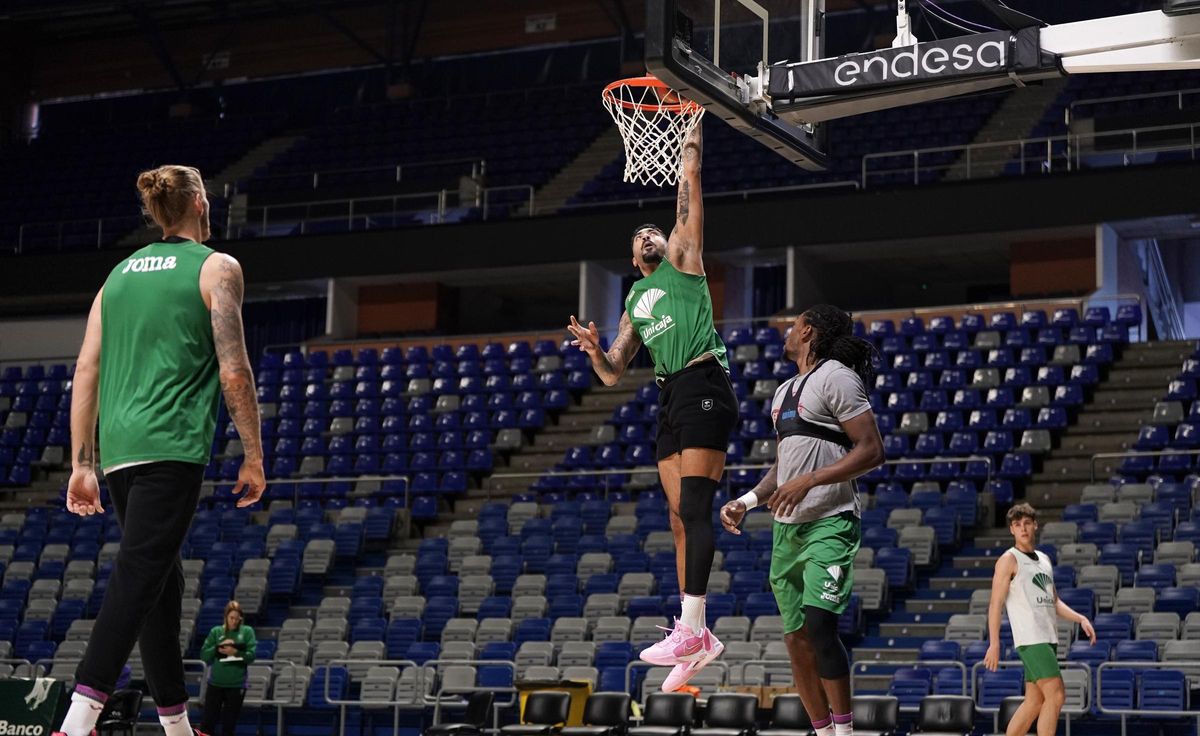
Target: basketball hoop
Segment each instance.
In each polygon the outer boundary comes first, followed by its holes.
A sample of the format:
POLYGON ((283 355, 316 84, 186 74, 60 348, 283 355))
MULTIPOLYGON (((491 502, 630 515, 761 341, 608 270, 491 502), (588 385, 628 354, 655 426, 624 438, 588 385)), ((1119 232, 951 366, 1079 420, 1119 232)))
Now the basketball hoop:
POLYGON ((682 143, 700 121, 705 111, 703 106, 681 97, 655 77, 648 75, 615 81, 604 88, 602 95, 603 103, 617 125, 623 139, 626 157, 624 181, 659 186, 676 185, 680 171, 682 143))

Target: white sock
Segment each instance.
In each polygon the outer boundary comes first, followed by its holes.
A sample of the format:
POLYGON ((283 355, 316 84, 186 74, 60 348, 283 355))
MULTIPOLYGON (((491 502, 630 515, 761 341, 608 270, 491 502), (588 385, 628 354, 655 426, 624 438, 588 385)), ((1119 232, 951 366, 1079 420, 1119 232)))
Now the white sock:
POLYGON ((698 633, 705 627, 704 610, 704 596, 693 596, 685 594, 682 599, 681 609, 682 608, 680 621, 694 632, 698 633))
POLYGON ((90 736, 103 709, 103 704, 91 698, 77 692, 72 694, 70 706, 61 727, 61 731, 67 736, 90 736))
POLYGON ((193 730, 189 721, 186 706, 182 712, 171 715, 165 715, 160 712, 159 717, 160 723, 164 729, 166 736, 193 736, 193 730))
POLYGON ((828 716, 824 719, 812 720, 813 729, 816 736, 835 736, 835 729, 832 721, 832 717, 828 716))
POLYGON ((852 736, 853 732, 853 726, 852 713, 848 713, 844 715, 833 715, 834 725, 834 736, 852 736))

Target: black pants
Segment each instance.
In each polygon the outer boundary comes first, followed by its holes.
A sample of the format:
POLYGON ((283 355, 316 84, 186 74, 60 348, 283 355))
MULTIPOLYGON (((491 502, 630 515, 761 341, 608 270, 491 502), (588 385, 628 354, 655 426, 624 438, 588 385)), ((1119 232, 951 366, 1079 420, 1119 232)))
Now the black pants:
POLYGON ((201 731, 210 736, 217 736, 216 727, 219 721, 221 725, 221 736, 234 736, 237 723, 245 694, 245 689, 235 688, 218 687, 210 683, 207 689, 202 722, 201 731))
POLYGON ((158 708, 168 708, 188 702, 179 640, 182 598, 184 586, 180 552, 196 509, 204 467, 193 463, 166 461, 134 466, 107 474, 106 481, 122 532, 120 548, 88 646, 76 673, 77 689, 87 696, 109 696, 136 642, 139 646, 148 686, 158 708))

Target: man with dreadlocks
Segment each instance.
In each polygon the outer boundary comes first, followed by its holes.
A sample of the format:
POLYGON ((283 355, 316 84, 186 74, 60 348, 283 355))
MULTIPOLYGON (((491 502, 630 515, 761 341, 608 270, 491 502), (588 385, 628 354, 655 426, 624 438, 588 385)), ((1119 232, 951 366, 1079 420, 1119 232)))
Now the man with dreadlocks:
POLYGON ((860 507, 854 479, 882 464, 884 457, 882 442, 868 398, 867 385, 874 376, 874 347, 853 335, 851 315, 830 305, 817 305, 797 317, 785 340, 785 356, 796 363, 800 373, 777 388, 770 411, 778 438, 777 460, 754 489, 723 506, 720 519, 729 533, 740 534, 738 527, 747 511, 765 502, 775 517, 770 581, 784 622, 785 638, 797 687, 817 736, 851 736, 852 716, 848 657, 837 632, 837 618, 847 607, 853 582, 853 561, 860 544, 860 507))

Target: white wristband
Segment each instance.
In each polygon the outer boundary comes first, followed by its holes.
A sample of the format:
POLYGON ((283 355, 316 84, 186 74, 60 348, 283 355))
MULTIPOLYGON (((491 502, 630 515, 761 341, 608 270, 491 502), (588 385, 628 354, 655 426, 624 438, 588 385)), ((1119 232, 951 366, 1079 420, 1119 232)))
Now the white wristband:
POLYGON ((760 504, 757 496, 752 490, 737 499, 745 505, 747 512, 760 504))

